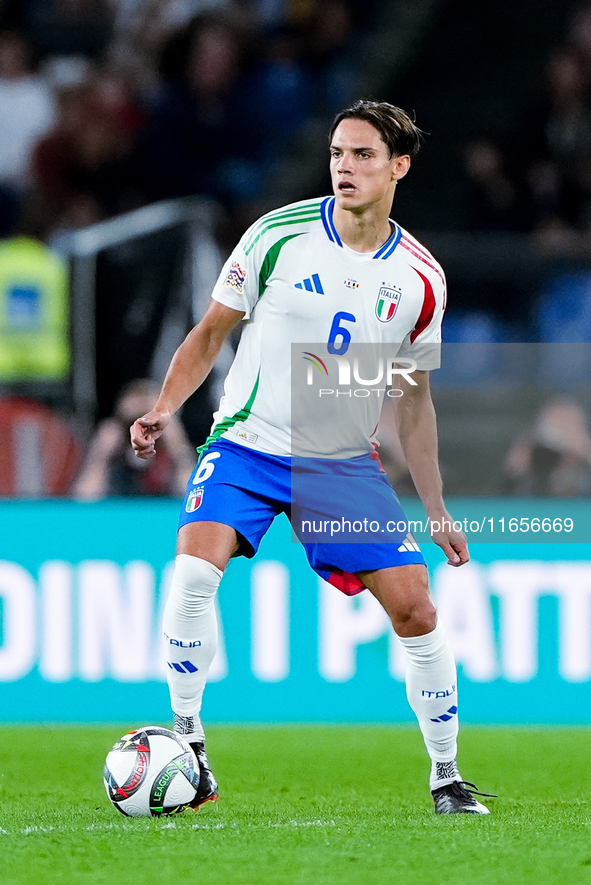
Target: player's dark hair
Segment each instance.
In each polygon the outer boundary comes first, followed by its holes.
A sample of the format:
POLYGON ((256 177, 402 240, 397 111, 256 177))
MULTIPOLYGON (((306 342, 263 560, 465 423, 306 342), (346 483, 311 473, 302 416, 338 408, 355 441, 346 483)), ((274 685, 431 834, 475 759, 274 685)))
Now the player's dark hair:
POLYGON ((390 157, 408 155, 414 157, 419 150, 422 140, 422 132, 404 110, 389 103, 361 99, 337 114, 334 120, 329 133, 329 144, 331 143, 336 129, 343 119, 359 119, 367 121, 377 130, 388 148, 390 157))

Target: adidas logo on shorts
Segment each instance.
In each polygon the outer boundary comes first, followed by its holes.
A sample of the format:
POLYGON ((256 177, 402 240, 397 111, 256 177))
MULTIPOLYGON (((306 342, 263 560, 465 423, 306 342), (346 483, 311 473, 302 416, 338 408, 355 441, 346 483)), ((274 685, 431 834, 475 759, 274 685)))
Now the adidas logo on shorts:
POLYGON ((416 553, 414 552, 420 553, 420 549, 417 543, 411 533, 409 532, 406 537, 404 541, 398 548, 398 552, 404 553, 405 552, 416 553))

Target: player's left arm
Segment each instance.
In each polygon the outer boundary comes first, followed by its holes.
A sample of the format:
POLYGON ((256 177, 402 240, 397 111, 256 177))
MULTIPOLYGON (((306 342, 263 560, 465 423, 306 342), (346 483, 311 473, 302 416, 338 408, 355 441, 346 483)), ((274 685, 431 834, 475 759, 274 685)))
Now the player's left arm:
POLYGON ((435 409, 431 397, 428 371, 415 371, 411 376, 415 384, 403 383, 404 395, 393 401, 397 429, 408 467, 418 493, 422 500, 431 526, 439 529, 431 532, 434 542, 440 546, 446 555, 450 565, 459 566, 470 560, 464 532, 453 530, 453 519, 447 510, 443 497, 443 487, 438 460, 438 441, 435 409))

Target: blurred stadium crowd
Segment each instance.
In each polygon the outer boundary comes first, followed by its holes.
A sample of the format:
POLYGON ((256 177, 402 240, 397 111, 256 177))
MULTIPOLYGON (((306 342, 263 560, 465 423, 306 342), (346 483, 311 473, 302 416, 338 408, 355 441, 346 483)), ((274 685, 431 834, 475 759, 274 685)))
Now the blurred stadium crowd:
POLYGON ((523 110, 513 129, 501 132, 492 125, 468 143, 464 149, 465 174, 469 184, 469 201, 468 224, 471 230, 532 232, 539 244, 550 249, 571 253, 583 248, 588 249, 591 235, 591 4, 576 8, 566 23, 565 36, 550 52, 543 65, 543 77, 538 94, 523 110))
POLYGON ((198 194, 212 197, 234 214, 238 225, 251 219, 240 211, 261 197, 268 172, 282 143, 312 112, 331 113, 349 98, 352 76, 346 47, 362 7, 365 15, 372 7, 354 0, 284 2, 272 0, 230 3, 220 0, 5 0, 0 7, 0 231, 9 236, 32 197, 50 238, 63 229, 83 226, 159 199, 198 194))
MULTIPOLYGON (((277 205, 274 183, 299 168, 293 200, 326 190, 328 182, 310 161, 301 135, 311 119, 328 122, 336 111, 362 91, 415 109, 422 126, 421 104, 406 81, 384 62, 384 35, 392 37, 391 57, 400 56, 400 34, 391 22, 413 18, 402 0, 63 0, 0 0, 0 395, 0 419, 13 428, 19 414, 39 415, 52 402, 20 402, 28 376, 14 334, 35 316, 39 288, 46 288, 54 313, 63 317, 62 341, 37 340, 37 368, 42 354, 57 376, 68 376, 68 236, 73 232, 162 200, 203 196, 218 206, 216 234, 222 256, 260 212, 277 205), (33 283, 13 284, 15 267, 36 267, 33 283), (381 57, 371 58, 372 34, 381 57), (382 72, 372 83, 371 69, 382 72)), ((459 173, 450 186, 460 195, 455 230, 437 212, 438 196, 421 187, 421 156, 417 164, 418 193, 427 213, 408 202, 415 184, 402 193, 396 217, 429 245, 447 269, 453 305, 444 328, 444 340, 489 346, 520 341, 588 342, 591 335, 591 2, 569 3, 560 12, 561 25, 528 62, 535 81, 516 117, 461 129, 448 119, 445 125, 461 133, 459 173)), ((7 452, 17 444, 4 430, 0 488, 1 495, 24 494, 42 486, 47 494, 76 494, 89 497, 117 493, 116 484, 98 486, 78 456, 68 456, 60 477, 41 485, 18 477, 17 459, 7 452)), ((179 463, 146 482, 134 482, 119 454, 120 493, 175 493, 187 464, 187 447, 179 435, 175 442, 179 463)), ((424 65, 420 41, 447 16, 459 15, 462 2, 425 0, 413 5, 416 28, 404 48, 424 65)), ((113 420, 101 438, 108 451, 117 449, 115 426, 135 370, 131 366, 100 404, 96 418, 113 420)), ((572 405, 580 411, 584 478, 570 494, 587 493, 590 456, 584 409, 591 407, 584 396, 572 405)), ((497 491, 511 490, 508 478, 518 461, 515 445, 505 445, 508 461, 497 491)), ((196 430, 189 419, 184 426, 192 443, 200 443, 203 421, 196 430)), ((428 141, 425 153, 437 154, 437 132, 428 141)), ((582 360, 581 374, 591 370, 591 361, 582 360)), ((516 491, 531 487, 516 481, 516 491)), ((531 407, 542 408, 543 395, 531 407)))

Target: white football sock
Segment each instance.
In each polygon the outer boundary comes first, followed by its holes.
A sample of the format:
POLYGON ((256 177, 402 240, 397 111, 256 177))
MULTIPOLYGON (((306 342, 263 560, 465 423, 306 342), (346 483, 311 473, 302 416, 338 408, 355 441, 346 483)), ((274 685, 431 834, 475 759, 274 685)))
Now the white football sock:
POLYGON ((218 632, 215 605, 215 597, 223 572, 208 561, 185 554, 181 554, 176 557, 171 589, 165 608, 163 622, 166 661, 168 665, 167 676, 172 708, 175 715, 175 729, 186 735, 189 741, 204 741, 204 734, 200 719, 202 697, 210 667, 217 649, 218 632))
MULTIPOLYGON (((415 637, 399 637, 407 655, 406 686, 408 700, 418 720, 428 753, 433 763, 432 779, 437 776, 436 763, 454 763, 457 754, 458 712, 456 668, 452 649, 443 626, 439 620, 436 627, 431 633, 415 637)), ((448 782, 459 779, 458 775, 449 777, 448 782)), ((438 779, 439 786, 444 784, 438 779)))

